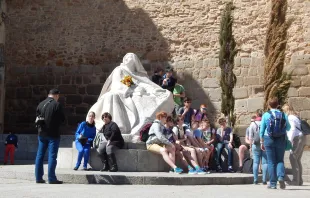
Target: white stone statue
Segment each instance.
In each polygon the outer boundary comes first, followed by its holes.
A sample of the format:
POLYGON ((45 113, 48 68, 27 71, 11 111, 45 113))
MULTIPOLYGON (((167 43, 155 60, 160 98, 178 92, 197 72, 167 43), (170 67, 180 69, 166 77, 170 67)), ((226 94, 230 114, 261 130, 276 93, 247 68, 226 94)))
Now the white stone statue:
POLYGON ((174 106, 173 96, 171 92, 162 88, 154 83, 150 80, 137 55, 128 52, 123 58, 123 62, 119 66, 115 68, 107 79, 103 87, 97 102, 93 105, 89 111, 92 111, 96 113, 96 128, 101 129, 103 125, 103 121, 101 119, 101 115, 105 112, 109 112, 112 116, 113 121, 117 123, 123 135, 128 141, 137 142, 139 141, 139 132, 145 123, 153 121, 155 118, 155 114, 160 111, 165 111, 170 114, 173 110, 174 106), (128 87, 120 81, 126 76, 131 76, 134 85, 128 87))

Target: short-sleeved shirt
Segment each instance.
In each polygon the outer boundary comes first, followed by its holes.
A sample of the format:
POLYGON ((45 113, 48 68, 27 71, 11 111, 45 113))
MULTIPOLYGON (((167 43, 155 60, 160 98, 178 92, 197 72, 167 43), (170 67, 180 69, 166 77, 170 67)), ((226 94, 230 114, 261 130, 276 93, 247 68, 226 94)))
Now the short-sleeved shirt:
POLYGON ((232 131, 232 128, 228 127, 227 126, 224 130, 223 135, 222 137, 222 128, 218 128, 218 129, 216 134, 218 142, 225 143, 229 143, 230 139, 230 135, 232 131))
POLYGON ((246 137, 248 137, 249 139, 250 135, 250 127, 247 127, 246 132, 246 137))
POLYGON ((174 143, 175 141, 174 137, 173 136, 173 130, 170 128, 166 128, 165 126, 163 134, 165 135, 165 137, 170 141, 168 142, 174 143))
MULTIPOLYGON (((179 84, 176 84, 173 91, 173 94, 180 94, 185 92, 185 90, 183 86, 179 84)), ((182 105, 183 104, 182 99, 182 98, 178 96, 174 96, 174 100, 175 104, 180 105, 182 105)))
POLYGON ((200 129, 195 129, 193 132, 195 138, 202 138, 202 130, 200 129))
POLYGON ((207 142, 211 141, 212 137, 212 135, 216 133, 215 129, 213 128, 208 128, 207 130, 197 129, 194 131, 194 136, 197 138, 201 138, 206 142, 207 142))
POLYGON ((202 132, 202 139, 206 142, 208 142, 212 140, 212 135, 216 133, 215 129, 213 128, 208 128, 207 130, 203 131, 202 132))
MULTIPOLYGON (((191 126, 191 121, 192 117, 194 114, 194 110, 193 108, 189 108, 189 110, 185 115, 184 119, 184 123, 190 126, 191 126)), ((179 115, 182 115, 184 112, 184 107, 181 107, 179 110, 179 115)))
POLYGON ((197 110, 197 112, 195 116, 195 121, 199 121, 199 122, 206 118, 207 118, 207 116, 204 112, 203 114, 200 110, 197 110))
POLYGON ((175 135, 178 139, 183 139, 184 137, 185 132, 184 131, 183 127, 179 128, 179 126, 174 126, 172 130, 175 135))

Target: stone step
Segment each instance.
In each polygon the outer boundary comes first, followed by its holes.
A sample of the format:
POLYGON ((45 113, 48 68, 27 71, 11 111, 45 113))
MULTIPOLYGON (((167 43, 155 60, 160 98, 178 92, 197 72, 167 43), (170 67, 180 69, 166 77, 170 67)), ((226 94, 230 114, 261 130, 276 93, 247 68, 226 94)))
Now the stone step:
MULTIPOLYGON (((179 174, 163 172, 119 172, 113 173, 109 172, 89 171, 77 171, 66 169, 58 169, 56 172, 58 179, 64 181, 65 183, 78 184, 121 184, 144 185, 228 185, 253 184, 253 176, 250 174, 226 173, 213 173, 205 175, 197 175, 179 174)), ((34 165, 16 165, 14 166, 0 166, 0 178, 17 179, 35 181, 34 174, 34 165)), ((47 173, 47 165, 44 165, 45 173, 47 173)), ((43 179, 47 180, 46 174, 43 179)))

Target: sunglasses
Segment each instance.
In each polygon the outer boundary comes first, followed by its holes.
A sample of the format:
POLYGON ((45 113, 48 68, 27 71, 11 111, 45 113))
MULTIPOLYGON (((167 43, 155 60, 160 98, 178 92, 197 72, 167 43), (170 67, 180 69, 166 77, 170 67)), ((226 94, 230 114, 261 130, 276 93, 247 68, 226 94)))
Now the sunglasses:
POLYGON ((193 103, 190 101, 185 101, 185 103, 193 103))

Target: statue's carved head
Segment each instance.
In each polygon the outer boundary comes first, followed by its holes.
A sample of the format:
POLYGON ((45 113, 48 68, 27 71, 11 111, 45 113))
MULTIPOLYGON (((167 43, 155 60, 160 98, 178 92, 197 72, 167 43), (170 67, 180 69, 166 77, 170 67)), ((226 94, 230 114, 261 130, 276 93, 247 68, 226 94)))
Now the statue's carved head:
POLYGON ((138 60, 137 54, 136 56, 134 53, 128 53, 124 56, 123 60, 123 64, 126 65, 131 72, 135 72, 137 71, 136 64, 136 60, 138 60))

